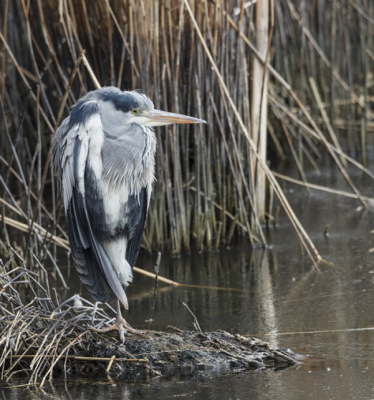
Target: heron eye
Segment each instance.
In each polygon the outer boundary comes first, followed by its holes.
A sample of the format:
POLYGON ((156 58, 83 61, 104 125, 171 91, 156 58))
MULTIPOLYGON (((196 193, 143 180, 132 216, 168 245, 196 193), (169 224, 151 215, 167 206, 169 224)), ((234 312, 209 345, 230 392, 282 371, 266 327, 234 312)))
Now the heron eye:
POLYGON ((137 115, 139 112, 139 110, 134 109, 133 111, 132 109, 132 113, 135 115, 137 115))

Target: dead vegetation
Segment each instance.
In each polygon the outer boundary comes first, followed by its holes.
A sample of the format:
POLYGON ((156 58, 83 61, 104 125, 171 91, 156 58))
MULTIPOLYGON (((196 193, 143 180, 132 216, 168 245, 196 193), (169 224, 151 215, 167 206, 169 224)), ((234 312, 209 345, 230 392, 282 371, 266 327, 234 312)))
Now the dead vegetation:
MULTIPOLYGON (((273 38, 266 59, 256 49, 255 5, 248 2, 227 1, 131 0, 70 1, 44 0, 0 0, 1 93, 0 111, 1 225, 1 240, 5 247, 11 246, 8 230, 11 226, 29 233, 23 250, 30 247, 37 253, 49 250, 49 243, 64 246, 66 237, 60 225, 55 179, 46 168, 50 139, 61 116, 66 116, 76 99, 99 85, 114 85, 126 89, 140 89, 151 97, 157 108, 193 115, 208 120, 208 127, 175 126, 157 132, 158 146, 156 169, 157 177, 143 247, 150 251, 167 249, 178 255, 182 249, 193 250, 214 249, 223 244, 228 245, 236 233, 247 235, 252 245, 266 244, 261 218, 257 213, 257 169, 265 171, 268 188, 266 219, 268 223, 277 222, 271 212, 274 194, 278 197, 311 257, 316 263, 322 259, 294 214, 264 159, 258 160, 256 135, 251 130, 251 72, 255 58, 266 65, 269 77, 267 97, 269 101, 268 122, 269 144, 281 158, 294 157, 304 184, 308 186, 303 166, 311 164, 318 172, 318 161, 325 148, 346 178, 349 191, 364 202, 345 169, 350 162, 372 177, 369 171, 349 156, 361 155, 364 166, 366 161, 366 146, 371 140, 367 133, 372 130, 373 107, 373 2, 366 0, 303 1, 286 0, 269 3, 274 7, 271 20, 274 24, 273 38)), ((51 260, 56 254, 54 249, 48 256, 51 260)))
POLYGON ((13 249, 13 255, 5 265, 1 265, 2 271, 0 275, 1 290, 0 317, 0 381, 11 383, 16 376, 26 379, 27 385, 42 385, 48 380, 60 375, 66 376, 79 373, 90 374, 106 372, 112 372, 129 379, 140 372, 150 376, 170 374, 177 369, 189 368, 196 371, 210 369, 217 371, 230 368, 255 369, 271 367, 282 368, 295 364, 298 358, 290 351, 274 348, 266 342, 253 338, 246 338, 239 335, 234 336, 224 331, 204 333, 199 329, 195 332, 186 332, 174 327, 168 327, 169 332, 146 331, 144 337, 137 337, 127 334, 125 345, 121 344, 116 335, 102 335, 92 331, 91 327, 101 327, 113 323, 113 319, 97 303, 93 304, 76 295, 62 303, 59 302, 57 293, 50 295, 47 272, 40 266, 44 274, 44 280, 27 268, 25 262, 13 249), (23 293, 18 292, 21 286, 23 293), (29 299, 26 303, 22 298, 29 299))

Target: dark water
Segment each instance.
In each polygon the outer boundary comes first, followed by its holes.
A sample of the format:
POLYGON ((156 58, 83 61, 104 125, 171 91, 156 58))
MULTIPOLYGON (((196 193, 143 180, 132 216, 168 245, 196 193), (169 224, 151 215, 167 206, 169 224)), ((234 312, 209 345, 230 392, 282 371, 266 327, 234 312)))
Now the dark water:
MULTIPOLYGON (((193 330, 192 318, 183 305, 185 301, 194 312, 204 331, 223 329, 232 333, 253 334, 278 346, 290 348, 297 353, 307 355, 301 364, 283 371, 232 372, 219 375, 206 372, 190 376, 180 373, 170 379, 156 378, 146 382, 127 383, 116 380, 115 374, 84 381, 71 377, 66 381, 54 381, 52 386, 46 385, 43 392, 34 393, 20 389, 0 389, 0 399, 163 399, 183 397, 198 399, 254 399, 258 398, 285 399, 374 399, 374 330, 366 329, 374 326, 374 254, 368 251, 374 247, 374 212, 361 210, 359 201, 314 191, 309 196, 304 189, 288 183, 283 185, 288 198, 322 256, 333 265, 319 264, 320 273, 316 273, 309 258, 303 251, 299 241, 286 216, 281 212, 277 227, 267 231, 270 248, 251 250, 246 239, 238 238, 231 248, 209 253, 184 255, 176 259, 163 255, 160 274, 181 283, 207 287, 171 287, 160 284, 153 324, 147 323, 153 295, 153 280, 137 274, 128 291, 130 309, 125 318, 136 328, 164 329, 168 324, 184 329, 193 330), (322 234, 329 225, 329 237, 322 234)), ((348 190, 338 173, 326 168, 320 175, 311 171, 307 177, 311 182, 348 190)), ((353 176, 364 195, 373 196, 373 183, 359 173, 353 176)), ((136 265, 151 270, 156 257, 142 254, 136 265)), ((72 268, 70 286, 77 282, 75 272, 72 268)), ((78 287, 72 287, 72 294, 82 290, 78 287)))

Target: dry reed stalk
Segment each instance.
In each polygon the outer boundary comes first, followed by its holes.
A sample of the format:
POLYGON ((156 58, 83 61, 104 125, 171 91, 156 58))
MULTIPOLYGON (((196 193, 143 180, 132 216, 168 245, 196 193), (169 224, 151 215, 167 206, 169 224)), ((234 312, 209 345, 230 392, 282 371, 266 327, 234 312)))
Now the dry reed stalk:
POLYGON ((277 195, 297 232, 299 237, 310 257, 316 269, 318 270, 318 266, 312 254, 313 252, 316 257, 318 262, 322 260, 322 258, 319 254, 313 243, 298 220, 288 202, 276 180, 266 164, 258 154, 256 145, 251 137, 240 116, 217 67, 207 47, 204 39, 197 24, 191 9, 187 1, 188 0, 184 0, 185 4, 198 35, 211 64, 215 71, 218 79, 236 117, 251 147, 252 151, 273 187, 277 195))
MULTIPOLYGON (((330 193, 342 196, 351 198, 358 199, 357 195, 356 194, 330 188, 318 185, 305 182, 289 177, 286 176, 282 174, 272 171, 274 175, 275 176, 283 180, 284 180, 309 188, 327 192, 330 193)), ((374 204, 374 198, 370 197, 362 196, 363 200, 374 204)))
MULTIPOLYGON (((289 92, 292 97, 297 103, 302 110, 305 115, 322 142, 325 146, 339 168, 342 174, 346 180, 360 200, 360 194, 341 164, 325 137, 310 114, 297 95, 291 88, 291 87, 269 64, 268 69, 273 75, 289 92)), ((254 53, 258 59, 265 63, 265 61, 257 50, 250 42, 245 35, 241 34, 241 36, 249 46, 254 53)), ((237 27, 233 21, 229 21, 236 29, 237 27)), ((366 207, 366 206, 362 200, 362 204, 366 207)))
POLYGON ((298 169, 301 176, 305 184, 308 193, 310 193, 310 190, 308 189, 307 182, 308 184, 303 168, 297 155, 293 144, 289 134, 288 129, 286 125, 283 120, 284 119, 281 119, 281 123, 286 137, 291 150, 298 169))
MULTIPOLYGON (((44 236, 45 240, 51 240, 52 242, 69 251, 70 249, 68 240, 57 237, 56 236, 51 234, 46 230, 40 226, 38 224, 34 223, 35 229, 37 230, 44 236)), ((12 219, 8 217, 4 217, 4 222, 8 225, 13 227, 21 231, 26 233, 30 231, 30 225, 24 224, 19 222, 19 221, 12 219)), ((2 220, 2 216, 0 216, 0 220, 2 220)))
MULTIPOLYGON (((269 28, 269 20, 270 0, 265 0, 258 3, 256 7, 256 47, 259 54, 265 61, 263 66, 257 57, 253 60, 252 73, 253 80, 252 87, 251 110, 251 133, 253 141, 257 146, 253 149, 258 152, 259 156, 266 162, 267 145, 267 93, 268 77, 266 72, 270 47, 269 28)), ((252 179, 255 183, 255 208, 260 220, 264 220, 266 203, 265 198, 266 175, 262 169, 257 167, 257 163, 252 165, 252 179)))
MULTIPOLYGON (((0 90, 0 95, 3 100, 4 98, 5 83, 6 77, 6 69, 5 71, 7 56, 5 50, 3 53, 1 67, 1 76, 2 78, 0 90)), ((9 4, 9 0, 6 0, 4 14, 5 17, 3 23, 3 32, 5 42, 7 40, 8 22, 9 4)))
MULTIPOLYGON (((34 225, 35 229, 44 235, 44 241, 50 241, 70 252, 70 248, 68 240, 57 237, 51 234, 46 230, 37 224, 35 222, 34 225)), ((26 233, 29 232, 30 226, 19 222, 19 221, 12 219, 6 216, 4 219, 4 223, 18 230, 26 233)), ((134 271, 149 277, 154 278, 157 276, 154 274, 134 266, 133 269, 134 271)), ((163 282, 174 286, 178 286, 180 284, 164 277, 158 276, 158 279, 163 282)), ((1 202, 9 206, 7 203, 0 198, 1 202)), ((2 215, 0 215, 0 221, 2 221, 3 219, 2 215)))
MULTIPOLYGON (((313 138, 317 139, 317 140, 321 141, 321 135, 320 135, 312 129, 308 127, 305 123, 298 119, 296 115, 289 111, 289 110, 286 106, 279 102, 276 98, 269 94, 270 101, 286 114, 298 125, 307 133, 313 138)), ((325 143, 329 149, 345 159, 351 163, 364 172, 374 180, 374 174, 357 161, 350 157, 345 153, 341 151, 337 148, 331 144, 327 142, 325 143)))
MULTIPOLYGON (((309 79, 311 87, 317 103, 318 107, 320 110, 322 117, 330 135, 331 139, 337 149, 338 148, 341 152, 342 150, 340 144, 338 140, 330 122, 327 114, 322 104, 322 100, 318 90, 317 86, 313 77, 310 77, 309 79)), ((344 166, 348 165, 347 164, 346 160, 343 158, 341 158, 341 161, 344 166)))
POLYGON ((311 43, 317 52, 320 57, 320 59, 324 62, 327 67, 332 69, 332 74, 339 84, 343 87, 346 92, 351 92, 352 98, 364 109, 364 104, 361 98, 355 93, 350 89, 350 85, 344 81, 344 80, 340 75, 336 69, 332 68, 331 62, 327 58, 320 47, 315 40, 307 27, 303 26, 302 21, 294 6, 291 2, 291 0, 287 0, 288 6, 293 17, 298 22, 301 27, 303 32, 311 43))
MULTIPOLYGON (((0 160, 5 166, 9 167, 9 169, 12 174, 19 182, 22 182, 22 178, 18 175, 14 169, 10 167, 9 163, 2 157, 0 155, 0 160)), ((3 199, 0 198, 0 200, 3 204, 12 209, 12 211, 17 213, 18 215, 22 216, 22 212, 21 214, 16 208, 12 206, 3 199)), ((42 208, 44 214, 53 222, 54 218, 43 204, 41 204, 41 210, 42 208)), ((60 232, 64 237, 66 239, 68 238, 66 232, 61 228, 62 227, 58 224, 56 225, 60 232)), ((37 195, 36 197, 35 193, 30 190, 30 195, 34 198, 32 199, 37 200, 37 195)), ((26 189, 29 191, 29 188, 26 189)))
MULTIPOLYGON (((35 93, 31 90, 31 87, 28 82, 23 72, 15 58, 7 43, 6 39, 4 37, 0 31, 0 39, 2 40, 3 44, 12 60, 19 73, 27 88, 29 89, 30 93, 36 103, 36 97, 35 93)), ((41 110, 41 112, 45 121, 49 127, 52 132, 53 130, 52 126, 44 110, 41 110)))
MULTIPOLYGON (((9 190, 25 215, 31 215, 45 230, 50 216, 56 220, 55 212, 49 213, 48 194, 43 194, 31 210, 28 199, 43 190, 45 177, 49 194, 55 180, 47 180, 47 170, 40 178, 40 159, 46 160, 49 140, 45 130, 53 131, 54 116, 68 110, 75 100, 90 89, 116 82, 124 89, 143 89, 153 100, 157 108, 199 116, 209 120, 208 128, 173 127, 156 133, 158 141, 156 168, 157 179, 143 246, 149 251, 161 249, 178 253, 184 250, 214 248, 220 243, 226 243, 238 232, 248 232, 256 242, 255 234, 265 243, 255 206, 256 201, 255 162, 241 122, 232 116, 232 110, 201 41, 196 39, 197 34, 184 1, 119 0, 79 1, 22 2, 19 10, 6 0, 0 5, 0 24, 4 29, 0 37, 5 55, 1 64, 1 96, 10 133, 19 161, 15 160, 17 173, 21 179, 21 185, 13 182, 9 190), (69 79, 83 49, 91 70, 77 66, 77 78, 68 91, 69 79), (25 108, 24 93, 31 89, 30 105, 25 108), (37 168, 31 167, 38 143, 37 168), (27 110, 26 117, 20 119, 17 109, 27 110), (38 103, 35 79, 41 88, 38 103), (6 24, 10 17, 16 24, 6 24)), ((372 87, 370 75, 360 78, 360 71, 370 71, 374 59, 368 27, 372 25, 373 5, 364 6, 360 3, 350 0, 349 11, 355 15, 343 22, 348 9, 339 2, 318 1, 312 14, 311 3, 303 2, 299 13, 294 0, 276 1, 273 18, 277 27, 273 36, 274 45, 261 57, 252 42, 257 34, 253 26, 257 5, 244 6, 243 1, 236 16, 234 10, 237 4, 232 0, 223 3, 192 0, 189 4, 197 24, 245 127, 252 126, 249 95, 252 89, 251 70, 254 55, 269 73, 270 96, 269 129, 280 154, 285 154, 281 147, 285 142, 293 143, 293 152, 302 171, 305 158, 317 169, 321 149, 316 147, 319 141, 343 164, 345 159, 367 173, 362 164, 343 153, 349 140, 351 147, 360 148, 364 158, 373 112, 371 105, 372 87), (282 119, 290 138, 280 138, 274 116, 282 119), (323 139, 322 131, 329 121, 327 130, 336 134, 332 144, 323 139), (361 131, 361 141, 351 134, 361 131), (308 78, 314 79, 316 88, 309 85, 308 78), (320 100, 316 106, 314 94, 318 92, 320 100), (343 119, 349 129, 340 130, 343 119), (344 70, 344 64, 349 68, 349 77, 344 70), (324 79, 330 75, 330 84, 324 79)), ((6 162, 15 154, 0 134, 0 155, 6 162)), ((12 211, 2 206, 2 216, 13 219, 22 218, 12 211)), ((3 241, 10 242, 4 228, 3 241)))

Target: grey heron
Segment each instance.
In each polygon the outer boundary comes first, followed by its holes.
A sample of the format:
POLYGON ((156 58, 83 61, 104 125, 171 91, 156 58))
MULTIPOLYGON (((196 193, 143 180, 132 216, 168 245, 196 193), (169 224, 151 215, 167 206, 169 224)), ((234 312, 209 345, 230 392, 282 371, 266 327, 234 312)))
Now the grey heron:
POLYGON ((53 164, 58 173, 59 188, 67 222, 68 233, 72 257, 80 279, 95 300, 104 303, 110 300, 117 300, 117 316, 115 325, 97 331, 102 332, 117 329, 123 342, 125 331, 135 332, 121 315, 120 303, 128 310, 128 302, 125 290, 133 280, 132 269, 138 256, 146 222, 154 178, 156 138, 152 127, 178 123, 194 124, 206 122, 199 119, 177 114, 156 110, 152 102, 146 95, 133 91, 122 91, 114 87, 105 87, 88 93, 77 102, 70 115, 61 123, 52 141, 53 164))

